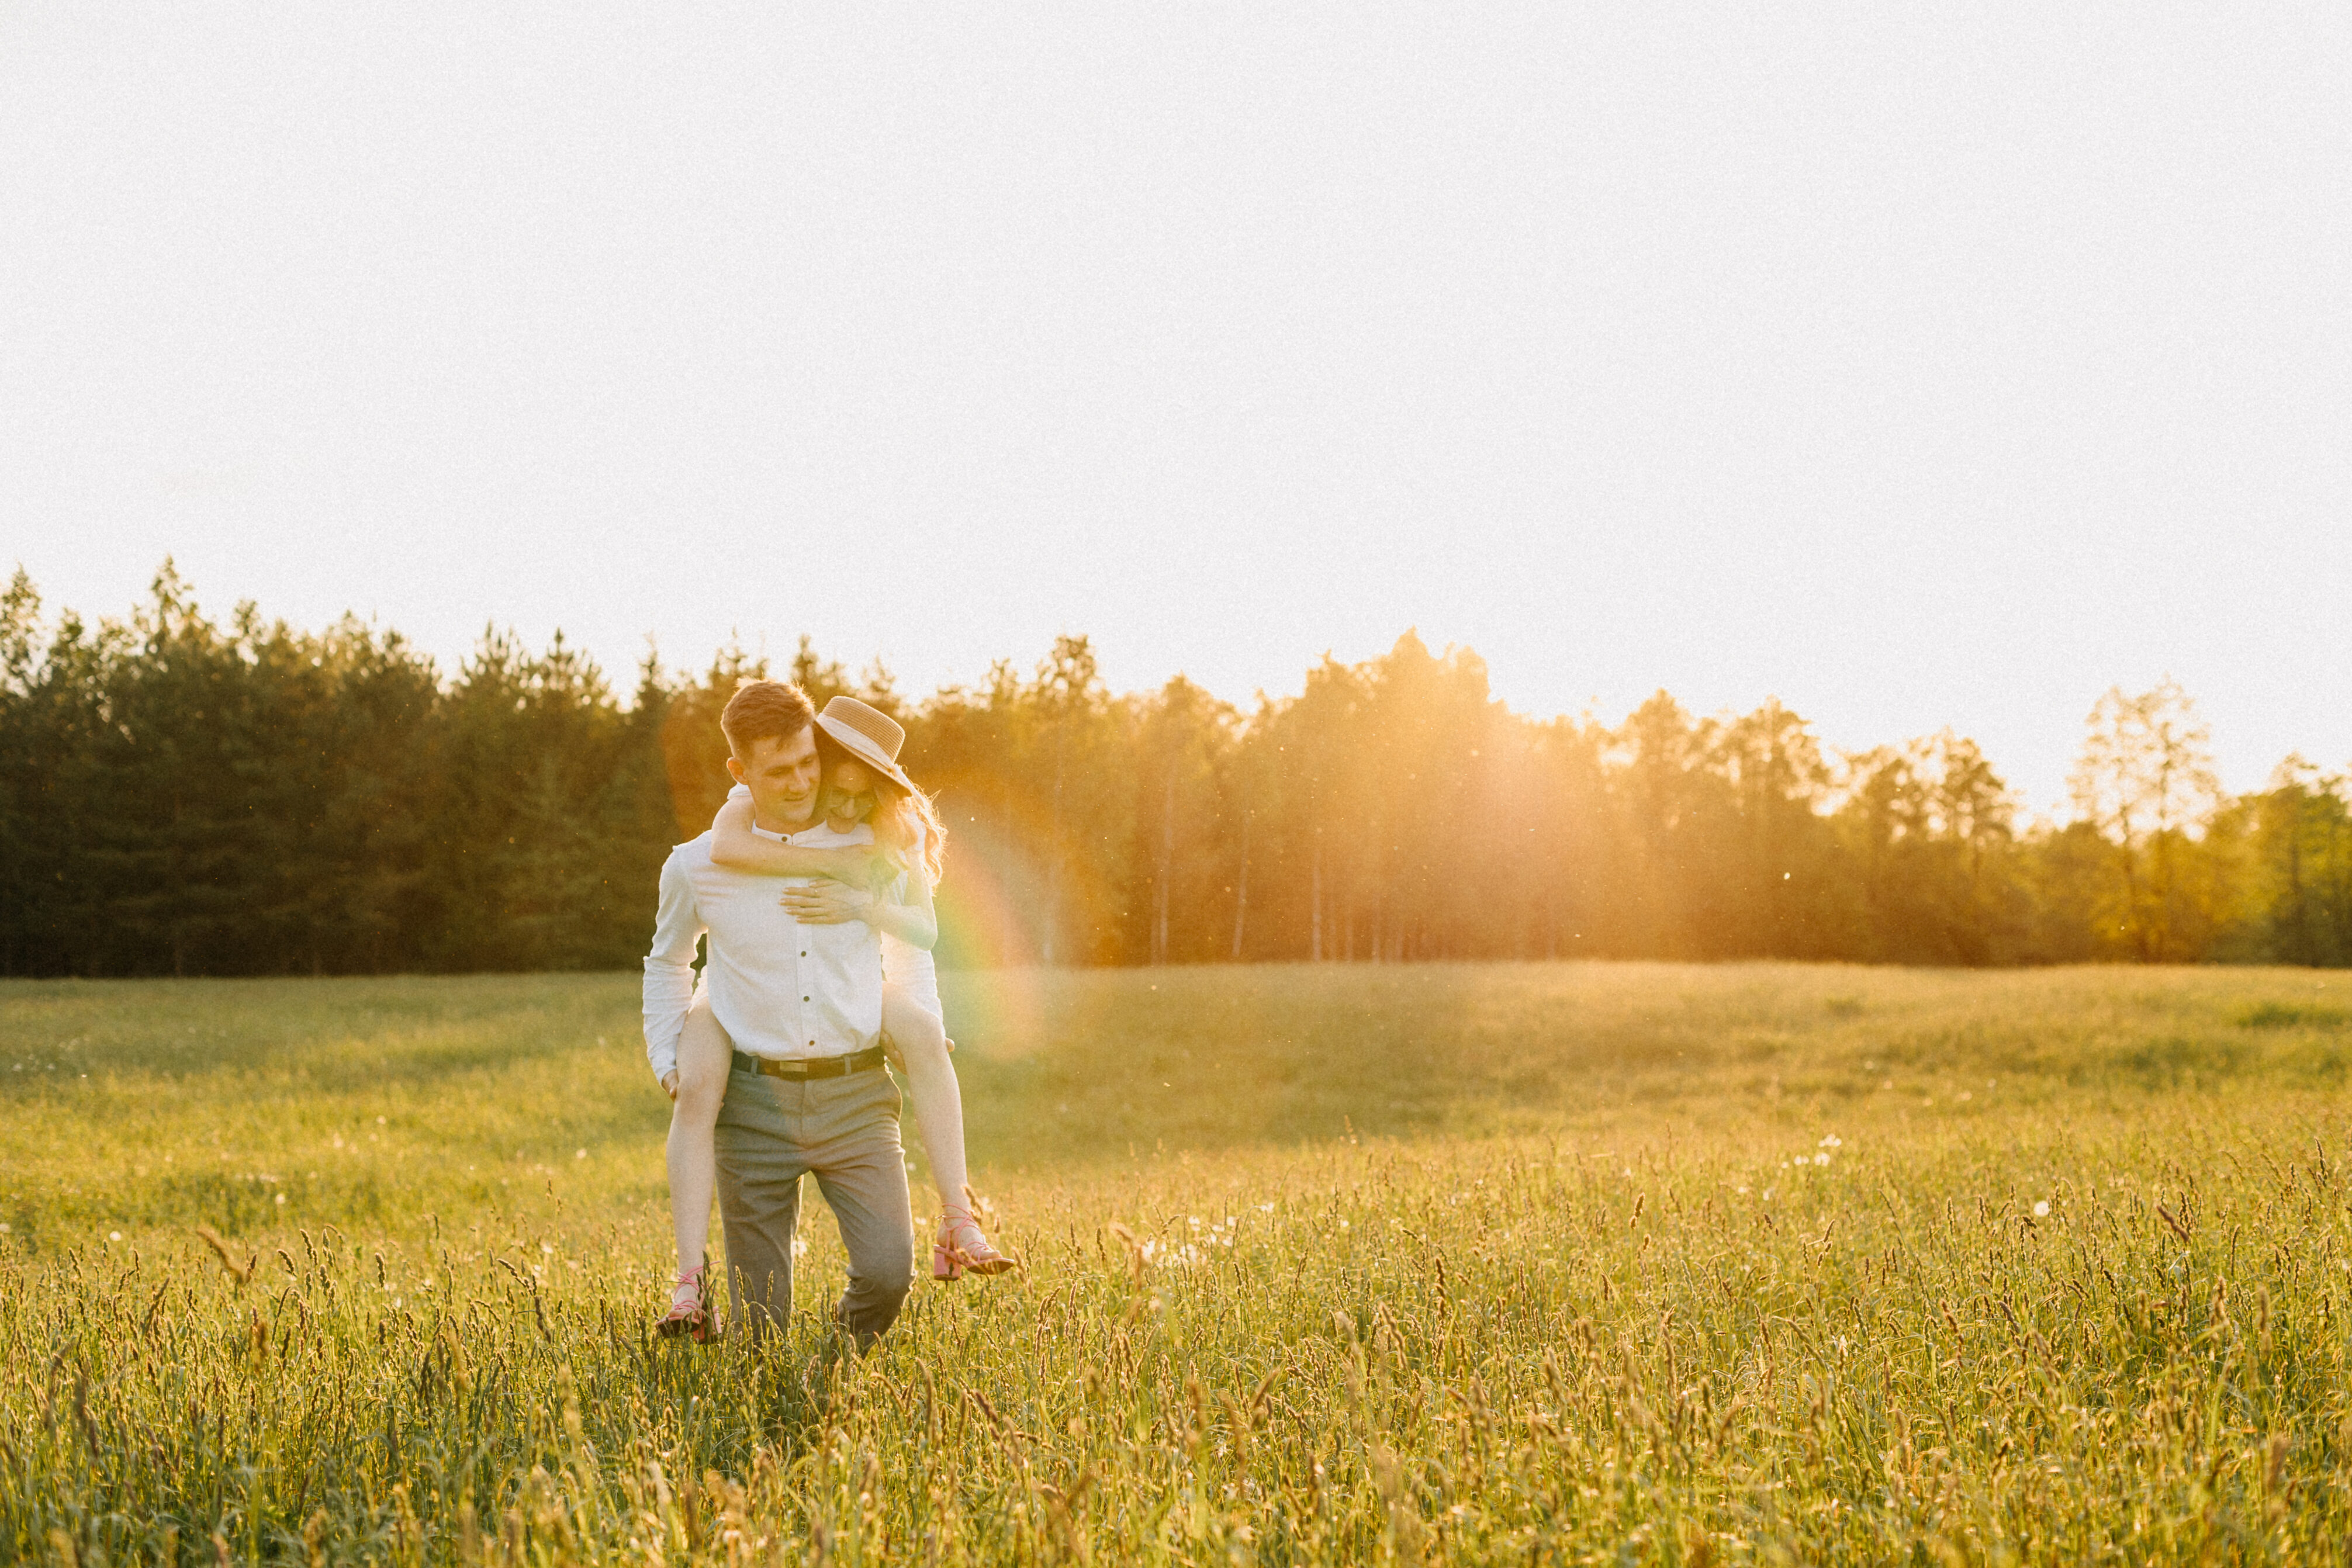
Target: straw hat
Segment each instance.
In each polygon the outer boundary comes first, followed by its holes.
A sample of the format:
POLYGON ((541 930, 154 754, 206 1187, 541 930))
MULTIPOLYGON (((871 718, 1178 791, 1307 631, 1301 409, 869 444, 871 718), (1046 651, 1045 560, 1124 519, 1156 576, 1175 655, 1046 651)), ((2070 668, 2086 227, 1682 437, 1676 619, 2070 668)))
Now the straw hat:
POLYGON ((824 732, 857 760, 911 792, 916 787, 895 761, 906 737, 903 727, 881 711, 851 696, 835 695, 814 720, 824 732))

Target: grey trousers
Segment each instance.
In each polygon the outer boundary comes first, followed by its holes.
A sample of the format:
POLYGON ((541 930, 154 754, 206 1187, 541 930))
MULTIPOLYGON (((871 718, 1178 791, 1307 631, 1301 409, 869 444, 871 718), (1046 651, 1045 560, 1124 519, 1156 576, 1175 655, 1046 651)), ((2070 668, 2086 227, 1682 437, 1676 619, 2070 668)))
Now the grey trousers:
POLYGON ((835 1319, 864 1348, 894 1322, 912 1285, 914 1238, 899 1122, 903 1099, 889 1073, 878 1067, 835 1078, 795 1082, 738 1071, 730 1072, 715 1134, 718 1195, 726 1243, 733 1322, 754 1333, 788 1324, 793 1300, 793 1250, 803 1175, 813 1174, 837 1218, 847 1255, 847 1280, 835 1319))

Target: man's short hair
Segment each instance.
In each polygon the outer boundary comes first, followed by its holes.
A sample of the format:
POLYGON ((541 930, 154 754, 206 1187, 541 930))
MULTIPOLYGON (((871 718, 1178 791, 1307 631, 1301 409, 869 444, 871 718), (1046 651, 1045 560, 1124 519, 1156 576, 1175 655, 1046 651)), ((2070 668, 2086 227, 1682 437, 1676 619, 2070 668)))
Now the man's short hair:
POLYGON ((734 757, 748 762, 752 749, 760 741, 770 738, 789 740, 814 723, 814 712, 809 698, 795 684, 761 678, 741 683, 725 706, 719 721, 734 757))

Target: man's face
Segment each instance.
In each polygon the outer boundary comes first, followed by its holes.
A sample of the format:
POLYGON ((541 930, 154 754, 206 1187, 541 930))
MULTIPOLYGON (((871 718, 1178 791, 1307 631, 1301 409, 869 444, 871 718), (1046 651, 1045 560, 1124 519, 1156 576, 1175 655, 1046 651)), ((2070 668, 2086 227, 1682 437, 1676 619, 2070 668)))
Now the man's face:
POLYGON ((730 756, 727 761, 731 776, 750 789, 758 820, 765 826, 802 826, 814 819, 822 779, 822 766, 812 727, 805 727, 789 738, 763 737, 751 743, 748 759, 730 756))

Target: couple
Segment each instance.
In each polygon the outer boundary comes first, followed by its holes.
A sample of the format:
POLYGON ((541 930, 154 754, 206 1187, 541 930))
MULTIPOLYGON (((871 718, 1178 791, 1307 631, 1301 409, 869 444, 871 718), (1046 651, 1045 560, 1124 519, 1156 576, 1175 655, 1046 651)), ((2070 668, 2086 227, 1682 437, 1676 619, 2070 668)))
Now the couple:
POLYGON ((644 1013, 648 1059, 676 1103, 667 1152, 680 1271, 660 1333, 707 1341, 715 1329, 705 1256, 714 1183, 724 1225, 734 1321, 751 1326, 788 1321, 801 1176, 813 1173, 840 1222, 849 1273, 835 1321, 865 1346, 893 1322, 911 1285, 914 1238, 899 1124, 902 1098, 885 1067, 886 1043, 905 1071, 943 1210, 932 1250, 935 1278, 996 1273, 1014 1266, 981 1231, 969 1209, 959 1092, 929 950, 938 933, 931 898, 946 836, 929 802, 896 763, 904 730, 868 704, 836 695, 820 716, 796 685, 763 679, 740 685, 720 716, 737 787, 706 834, 674 849, 662 870, 656 936, 645 965, 644 1013), (692 973, 697 940, 709 934, 702 987, 692 973))

